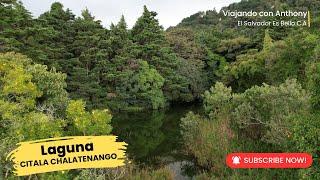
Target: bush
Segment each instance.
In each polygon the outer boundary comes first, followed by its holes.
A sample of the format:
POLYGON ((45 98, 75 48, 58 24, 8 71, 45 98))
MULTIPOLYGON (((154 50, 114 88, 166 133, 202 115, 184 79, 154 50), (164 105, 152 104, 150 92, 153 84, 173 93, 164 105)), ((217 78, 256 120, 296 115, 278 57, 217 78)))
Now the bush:
POLYGON ((320 140, 320 123, 319 119, 320 115, 318 112, 314 114, 310 114, 302 116, 297 116, 292 118, 292 133, 289 139, 291 143, 291 147, 292 151, 304 152, 312 154, 314 158, 314 162, 312 168, 299 170, 299 172, 301 179, 320 179, 320 163, 319 159, 320 155, 320 148, 319 144, 320 140))
POLYGON ((227 167, 225 165, 225 158, 227 154, 231 152, 232 147, 231 143, 234 135, 230 128, 229 123, 229 119, 210 120, 194 114, 190 112, 186 117, 182 119, 182 125, 181 123, 182 131, 182 135, 187 149, 189 153, 195 157, 199 165, 213 171, 220 176, 225 175, 227 171, 227 167))
MULTIPOLYGON (((270 86, 266 84, 260 87, 255 86, 247 90, 243 93, 236 93, 232 94, 231 88, 227 88, 221 83, 217 83, 211 90, 206 92, 204 96, 205 118, 190 112, 182 120, 181 126, 184 143, 188 152, 195 157, 198 164, 211 170, 213 177, 231 177, 232 174, 225 164, 225 159, 227 154, 233 152, 272 152, 291 147, 296 143, 300 141, 299 138, 303 138, 306 141, 302 141, 301 147, 310 147, 314 151, 316 142, 311 139, 312 135, 317 134, 318 126, 310 127, 302 124, 311 124, 295 117, 308 116, 310 109, 310 97, 306 91, 298 84, 296 80, 289 80, 278 86, 270 86), (309 129, 306 134, 301 127, 308 127, 309 129), (312 142, 312 147, 309 146, 312 142)), ((276 171, 268 172, 262 171, 267 174, 274 174, 273 177, 286 177, 283 175, 289 175, 293 172, 283 171, 276 171)), ((254 171, 248 174, 248 172, 240 171, 240 177, 253 177, 261 171, 254 171)), ((212 178, 199 176, 200 179, 212 178)), ((301 151, 308 150, 302 148, 301 151)), ((295 151, 298 149, 291 149, 295 151)))
POLYGON ((292 133, 290 129, 291 122, 290 117, 294 115, 301 115, 309 112, 310 108, 310 97, 295 80, 287 80, 286 82, 278 86, 270 86, 265 84, 260 87, 256 86, 248 90, 241 94, 233 94, 234 110, 232 113, 232 119, 238 126, 241 132, 243 132, 250 138, 263 141, 274 145, 285 146, 288 140, 288 136, 292 133))

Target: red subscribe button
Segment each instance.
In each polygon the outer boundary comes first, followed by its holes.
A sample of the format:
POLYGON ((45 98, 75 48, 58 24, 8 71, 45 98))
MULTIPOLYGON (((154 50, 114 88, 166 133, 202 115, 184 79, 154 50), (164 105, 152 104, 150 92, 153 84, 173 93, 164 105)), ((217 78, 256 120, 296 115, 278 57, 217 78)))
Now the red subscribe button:
POLYGON ((229 154, 226 159, 226 161, 227 165, 231 168, 237 169, 252 168, 283 168, 281 169, 290 168, 308 168, 312 165, 313 161, 312 157, 310 154, 304 153, 232 153, 234 154, 229 154))

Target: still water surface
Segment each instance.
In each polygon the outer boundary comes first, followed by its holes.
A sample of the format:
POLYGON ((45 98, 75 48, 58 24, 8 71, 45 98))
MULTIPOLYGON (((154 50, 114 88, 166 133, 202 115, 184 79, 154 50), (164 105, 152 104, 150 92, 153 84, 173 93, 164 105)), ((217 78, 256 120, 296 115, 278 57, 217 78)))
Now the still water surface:
POLYGON ((174 105, 170 108, 162 111, 127 113, 122 112, 114 115, 113 121, 113 134, 119 136, 119 140, 124 141, 129 144, 128 146, 127 153, 129 158, 134 160, 134 162, 142 167, 151 167, 155 169, 161 167, 169 167, 176 175, 176 179, 186 179, 194 174, 193 169, 193 164, 190 158, 183 154, 183 144, 180 132, 180 124, 181 118, 185 116, 190 111, 197 112, 201 112, 202 109, 200 104, 194 105, 174 105))

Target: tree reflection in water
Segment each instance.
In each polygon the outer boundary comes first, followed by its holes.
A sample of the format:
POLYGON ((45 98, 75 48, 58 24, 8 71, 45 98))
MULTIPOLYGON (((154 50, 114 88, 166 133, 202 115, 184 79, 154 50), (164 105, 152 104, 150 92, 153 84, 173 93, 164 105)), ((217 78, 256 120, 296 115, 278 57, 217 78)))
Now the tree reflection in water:
POLYGON ((114 115, 112 122, 113 124, 113 134, 119 136, 119 140, 124 141, 129 144, 127 149, 128 157, 141 165, 146 165, 150 166, 162 164, 162 165, 174 162, 175 161, 181 161, 185 160, 181 152, 183 148, 182 146, 179 123, 180 125, 180 120, 188 111, 196 111, 200 109, 200 105, 185 106, 181 105, 176 105, 165 111, 138 112, 136 113, 126 113, 122 112, 114 115))

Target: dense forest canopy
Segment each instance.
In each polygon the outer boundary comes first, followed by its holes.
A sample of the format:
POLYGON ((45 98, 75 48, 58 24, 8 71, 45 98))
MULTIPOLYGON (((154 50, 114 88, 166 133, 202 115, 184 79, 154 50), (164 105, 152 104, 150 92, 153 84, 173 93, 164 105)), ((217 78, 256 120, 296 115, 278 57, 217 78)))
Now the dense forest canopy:
MULTIPOLYGON (((310 10, 312 17, 311 27, 236 27, 236 20, 248 20, 259 21, 259 17, 242 17, 238 19, 223 16, 221 11, 212 10, 197 13, 185 19, 177 26, 164 30, 157 19, 157 13, 149 10, 145 5, 143 13, 137 20, 132 29, 128 29, 124 16, 109 28, 104 28, 88 9, 84 9, 81 16, 76 17, 70 9, 65 9, 61 3, 53 3, 48 11, 36 18, 17 0, 0 0, 0 105, 1 169, 7 178, 12 171, 4 157, 16 142, 67 135, 96 135, 109 134, 111 130, 111 111, 135 111, 163 109, 175 103, 204 102, 205 115, 199 115, 191 112, 182 119, 181 129, 186 150, 206 172, 198 178, 215 177, 236 178, 271 177, 278 178, 285 177, 313 179, 319 179, 320 133, 319 109, 320 101, 320 0, 243 0, 222 9, 225 10, 254 10, 258 11, 289 10, 310 10), (307 152, 313 155, 316 163, 311 169, 296 171, 234 171, 224 167, 224 158, 227 153, 238 151, 271 152, 281 152, 285 149, 294 152, 307 152)), ((76 175, 80 178, 91 179, 104 176, 109 170, 91 171, 84 170, 73 174, 52 173, 40 175, 44 178, 70 178, 76 175)), ((159 175, 160 171, 147 177, 159 175)), ((276 17, 267 17, 271 20, 276 17)))
MULTIPOLYGON (((38 63, 47 65, 49 69, 54 68, 66 74, 67 90, 72 98, 80 98, 86 100, 89 108, 99 108, 107 106, 114 110, 137 110, 162 108, 175 101, 192 101, 199 98, 203 91, 199 92, 191 81, 188 72, 188 63, 194 63, 186 61, 175 52, 166 39, 166 34, 156 18, 157 13, 150 11, 145 7, 142 15, 137 21, 132 30, 128 30, 124 17, 120 18, 119 24, 111 25, 110 29, 104 29, 100 23, 87 9, 83 10, 81 17, 76 17, 69 9, 64 10, 63 5, 59 3, 52 4, 51 9, 36 19, 32 19, 30 13, 23 8, 22 4, 14 2, 8 2, 2 4, 2 8, 14 14, 15 19, 11 19, 13 15, 6 13, 3 24, 9 26, 2 31, 2 51, 13 51, 23 53, 38 63)), ((201 67, 196 67, 196 73, 203 74, 201 67)))

